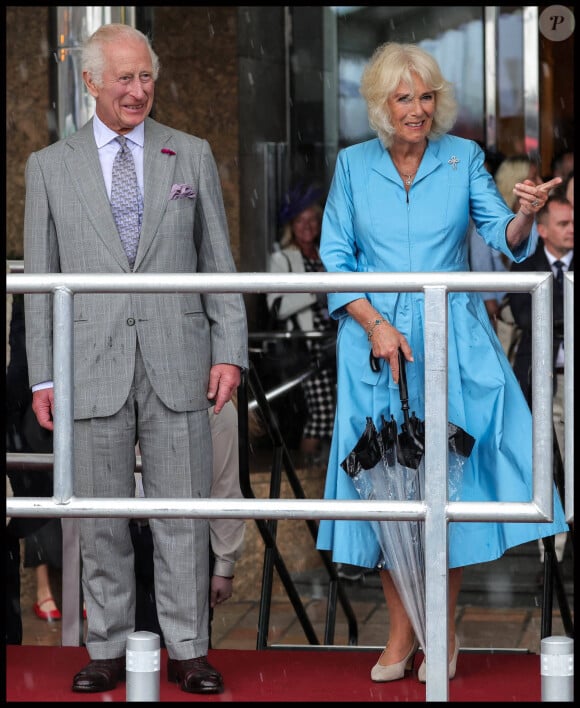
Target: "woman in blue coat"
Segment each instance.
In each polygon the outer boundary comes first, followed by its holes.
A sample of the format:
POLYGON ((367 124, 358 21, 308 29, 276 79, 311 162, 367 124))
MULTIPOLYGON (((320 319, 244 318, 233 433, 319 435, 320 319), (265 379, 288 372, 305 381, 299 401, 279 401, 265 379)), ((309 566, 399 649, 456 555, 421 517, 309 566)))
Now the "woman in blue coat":
MULTIPOLYGON (((456 272, 469 270, 466 238, 470 216, 485 242, 518 263, 530 254, 529 235, 535 215, 545 202, 549 191, 560 179, 537 185, 527 179, 513 187, 520 204, 516 214, 507 206, 484 164, 484 153, 475 142, 449 135, 458 110, 451 84, 444 79, 434 58, 416 45, 388 43, 377 48, 362 77, 361 92, 366 101, 370 125, 379 137, 340 151, 324 214, 320 252, 327 272, 456 272)), ((532 497, 532 432, 530 411, 478 293, 451 292, 448 296, 448 419, 471 434, 477 441, 463 469, 461 499, 483 501, 529 501, 532 497)), ((363 433, 367 414, 379 428, 382 415, 402 421, 399 391, 398 349, 406 356, 410 409, 424 419, 424 298, 422 292, 362 293, 328 293, 329 312, 338 322, 337 355, 337 410, 325 488, 325 499, 358 499, 355 486, 340 466, 363 433), (372 355, 383 360, 378 373, 362 365, 372 355)), ((463 566, 499 558, 508 548, 567 529, 561 504, 555 495, 554 523, 523 523, 457 522, 450 524, 449 553, 449 678, 455 676, 458 648, 454 622, 463 566)), ((418 647, 415 633, 388 570, 380 572, 390 619, 390 638, 370 676, 376 682, 402 678, 418 647)), ((317 548, 331 550, 335 562, 374 568, 382 566, 380 546, 368 521, 321 520, 317 548)), ((425 663, 419 668, 419 680, 426 681, 425 663)))

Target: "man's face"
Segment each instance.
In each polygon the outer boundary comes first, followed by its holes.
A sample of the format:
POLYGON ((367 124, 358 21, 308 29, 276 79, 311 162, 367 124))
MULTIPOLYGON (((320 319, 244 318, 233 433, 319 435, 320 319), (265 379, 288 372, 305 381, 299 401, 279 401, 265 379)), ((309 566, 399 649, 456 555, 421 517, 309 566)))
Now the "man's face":
POLYGON ((105 64, 102 85, 98 87, 89 76, 82 75, 89 91, 96 101, 96 114, 110 129, 120 134, 125 134, 144 121, 151 111, 154 97, 154 88, 153 69, 150 54, 145 43, 137 39, 129 39, 125 38, 106 44, 104 48, 105 64))
POLYGON ((546 247, 549 252, 556 257, 560 258, 574 248, 574 215, 572 205, 553 202, 548 205, 548 211, 541 223, 538 223, 538 232, 543 240, 546 247))

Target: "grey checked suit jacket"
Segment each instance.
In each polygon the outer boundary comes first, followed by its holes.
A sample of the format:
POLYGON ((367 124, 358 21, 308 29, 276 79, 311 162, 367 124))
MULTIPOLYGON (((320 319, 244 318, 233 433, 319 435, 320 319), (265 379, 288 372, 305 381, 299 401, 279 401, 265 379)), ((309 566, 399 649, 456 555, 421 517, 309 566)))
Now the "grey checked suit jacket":
MULTIPOLYGON (((210 406, 206 396, 210 365, 229 362, 245 368, 248 364, 246 316, 242 294, 199 294, 194 292, 149 294, 75 294, 74 299, 74 414, 77 419, 111 415, 118 411, 127 397, 133 377, 137 336, 151 384, 162 401, 174 411, 199 410, 210 406)), ((217 167, 208 142, 147 119, 145 123, 144 164, 144 216, 134 272, 158 273, 235 272, 217 167), (170 200, 171 188, 176 184, 191 186, 194 196, 170 200)), ((130 269, 114 222, 94 138, 92 119, 75 134, 30 155, 26 167, 26 196, 24 256, 25 273, 124 273, 130 269)), ((53 379, 52 336, 52 296, 33 294, 26 296, 26 332, 30 385, 53 379)))

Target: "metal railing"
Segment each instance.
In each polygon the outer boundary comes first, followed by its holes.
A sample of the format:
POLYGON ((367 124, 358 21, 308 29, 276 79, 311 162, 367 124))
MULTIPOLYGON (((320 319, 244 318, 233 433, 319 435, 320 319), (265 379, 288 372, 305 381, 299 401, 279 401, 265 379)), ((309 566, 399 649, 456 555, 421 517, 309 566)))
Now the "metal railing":
MULTIPOLYGON (((55 399, 58 409, 54 431, 54 498, 7 498, 7 515, 73 518, 87 517, 164 518, 218 518, 400 520, 423 520, 425 525, 426 643, 431 658, 427 666, 426 700, 448 700, 448 634, 442 625, 441 608, 448 608, 448 522, 456 521, 551 522, 553 498, 552 353, 552 273, 443 273, 426 272, 420 273, 340 273, 122 274, 7 274, 7 293, 53 293, 53 346, 55 399), (73 300, 76 293, 118 293, 211 292, 215 293, 304 292, 413 292, 423 292, 425 305, 425 500, 416 501, 388 501, 301 499, 214 499, 78 498, 73 495, 73 458, 71 444, 73 437, 73 300), (530 502, 449 502, 447 496, 447 420, 440 412, 447 409, 447 293, 467 291, 530 292, 532 299, 532 313, 536 326, 532 331, 533 417, 532 429, 533 489, 530 502)), ((566 272, 564 289, 565 365, 565 507, 568 522, 573 520, 573 274, 566 272)))

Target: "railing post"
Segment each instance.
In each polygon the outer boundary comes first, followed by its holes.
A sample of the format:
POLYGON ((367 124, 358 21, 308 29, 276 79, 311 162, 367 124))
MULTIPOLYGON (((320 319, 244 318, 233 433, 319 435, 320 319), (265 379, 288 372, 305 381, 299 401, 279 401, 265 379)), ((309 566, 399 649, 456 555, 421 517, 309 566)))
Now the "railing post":
POLYGON ((74 459, 74 374, 73 351, 74 336, 73 329, 73 292, 67 288, 59 287, 54 292, 53 314, 54 318, 53 343, 53 363, 55 414, 53 442, 54 462, 54 499, 59 503, 67 503, 73 495, 74 459))
POLYGON ((426 641, 425 654, 428 658, 426 665, 426 701, 448 701, 448 605, 448 526, 447 507, 448 495, 447 472, 447 431, 448 387, 447 383, 448 331, 447 290, 442 286, 425 288, 425 467, 425 497, 428 509, 425 521, 425 553, 426 641))

